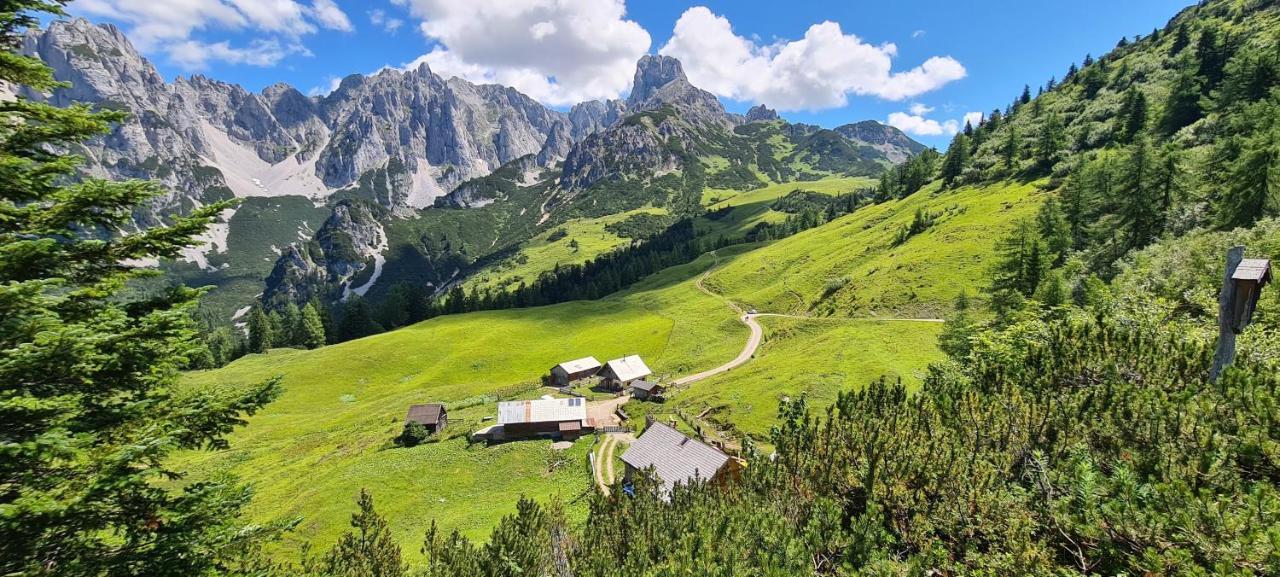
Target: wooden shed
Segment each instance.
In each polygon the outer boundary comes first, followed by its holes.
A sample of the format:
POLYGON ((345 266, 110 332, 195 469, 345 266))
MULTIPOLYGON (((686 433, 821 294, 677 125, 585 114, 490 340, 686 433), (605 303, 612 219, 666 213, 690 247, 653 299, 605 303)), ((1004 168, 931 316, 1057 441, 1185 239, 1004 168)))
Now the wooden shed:
POLYGON ((1234 332, 1239 333, 1252 321, 1252 316, 1263 286, 1269 283, 1271 279, 1270 261, 1266 259, 1243 259, 1237 267, 1231 277, 1235 293, 1232 300, 1232 308, 1231 327, 1234 332))
POLYGON ((443 404, 435 403, 411 405, 406 418, 405 424, 414 423, 418 423, 423 425, 433 434, 442 431, 447 425, 447 411, 443 404))
POLYGON ((552 368, 550 372, 552 384, 558 387, 566 386, 576 381, 592 377, 600 371, 601 363, 591 356, 562 363, 552 368))
POLYGON ((642 400, 660 400, 665 389, 665 386, 649 380, 640 379, 630 383, 630 389, 634 398, 642 400))
POLYGON ((652 372, 638 354, 609 361, 599 373, 605 383, 620 388, 628 386, 634 381, 650 376, 652 372))

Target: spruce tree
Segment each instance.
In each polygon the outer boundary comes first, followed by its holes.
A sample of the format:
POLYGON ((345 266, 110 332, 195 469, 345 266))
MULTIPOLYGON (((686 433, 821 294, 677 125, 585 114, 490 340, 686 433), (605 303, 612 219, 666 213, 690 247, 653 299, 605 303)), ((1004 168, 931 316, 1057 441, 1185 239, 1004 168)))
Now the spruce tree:
POLYGON ((249 353, 265 353, 275 345, 276 337, 273 326, 267 313, 262 309, 261 305, 254 305, 249 315, 248 324, 249 343, 248 343, 249 353))
MULTIPOLYGON (((20 97, 0 101, 0 320, 0 541, 0 575, 206 575, 233 572, 238 556, 263 535, 263 528, 247 527, 237 518, 250 493, 229 479, 173 484, 183 476, 168 463, 174 451, 226 447, 225 434, 280 392, 274 380, 233 392, 209 388, 179 391, 179 371, 202 345, 191 313, 199 291, 180 288, 145 296, 126 289, 128 281, 145 273, 126 263, 179 256, 229 203, 212 203, 187 215, 173 215, 166 225, 133 232, 132 211, 164 192, 153 182, 76 180, 80 143, 102 135, 127 115, 117 111, 95 111, 83 105, 59 108, 20 97)), ((48 66, 16 52, 25 29, 38 25, 37 13, 61 14, 61 1, 11 0, 0 11, 0 82, 44 92, 59 88, 48 66)))
POLYGON ((1200 119, 1203 114, 1200 102, 1202 93, 1199 79, 1196 75, 1195 70, 1188 66, 1182 66, 1178 71, 1165 102, 1164 113, 1160 121, 1160 129, 1167 135, 1172 134, 1200 119))
MULTIPOLYGON (((353 530, 343 535, 324 558, 320 573, 337 577, 400 577, 408 573, 408 566, 403 562, 400 548, 394 539, 387 521, 375 511, 373 497, 362 488, 358 501, 359 511, 353 515, 350 523, 353 530)), ((313 566, 309 571, 316 571, 313 566)))
POLYGON ((1006 171, 1012 171, 1016 170, 1020 156, 1020 143, 1017 126, 1011 124, 1006 132, 1005 140, 1001 145, 1001 155, 1004 167, 1006 171))
POLYGON ((326 336, 324 326, 320 314, 313 303, 308 303, 302 310, 300 326, 301 328, 301 339, 298 344, 302 345, 309 349, 314 349, 323 346, 326 342, 326 336))
POLYGON ((1036 143, 1034 151, 1037 169, 1043 173, 1048 173, 1057 161, 1059 153, 1065 145, 1065 130, 1056 114, 1050 114, 1042 124, 1036 143))
POLYGON ((969 162, 970 140, 964 133, 957 133, 950 145, 942 164, 941 175, 945 186, 949 187, 954 186, 956 182, 962 175, 969 162))
POLYGON ((1280 121, 1275 126, 1263 131, 1247 140, 1239 157, 1231 166, 1227 188, 1217 207, 1217 221, 1222 228, 1248 226, 1265 216, 1276 214, 1280 196, 1280 121))

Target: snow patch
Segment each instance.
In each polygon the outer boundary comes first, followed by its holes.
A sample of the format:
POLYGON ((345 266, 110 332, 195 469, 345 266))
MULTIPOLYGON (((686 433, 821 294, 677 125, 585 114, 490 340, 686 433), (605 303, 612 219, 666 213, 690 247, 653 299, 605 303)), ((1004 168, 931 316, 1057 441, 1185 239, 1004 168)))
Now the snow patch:
POLYGON ((342 300, 345 301, 353 294, 363 297, 368 291, 377 281, 381 275, 386 261, 384 254, 388 249, 388 243, 387 236, 383 228, 379 225, 379 236, 380 240, 378 246, 373 250, 371 255, 365 254, 374 258, 374 270, 368 281, 359 287, 351 288, 349 284, 344 286, 342 300))
POLYGON ((207 255, 212 252, 226 253, 228 249, 228 238, 230 230, 230 221, 236 211, 234 207, 221 212, 217 220, 213 223, 202 233, 194 238, 200 243, 198 245, 184 248, 179 251, 183 260, 194 263, 202 269, 208 271, 215 271, 219 269, 209 266, 207 255))
POLYGON ((243 317, 252 310, 252 305, 248 305, 236 310, 230 320, 234 321, 238 320, 243 317))

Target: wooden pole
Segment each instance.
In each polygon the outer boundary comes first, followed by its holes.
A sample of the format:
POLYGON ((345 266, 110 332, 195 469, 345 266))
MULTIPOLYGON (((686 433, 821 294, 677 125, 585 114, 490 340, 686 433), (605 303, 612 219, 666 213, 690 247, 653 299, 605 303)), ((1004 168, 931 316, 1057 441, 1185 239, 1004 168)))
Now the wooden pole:
POLYGON ((1236 341, 1236 334, 1232 325, 1235 306, 1235 297, 1236 293, 1232 276, 1243 259, 1245 251, 1245 246, 1235 246, 1228 249, 1226 257, 1226 267, 1223 284, 1219 296, 1219 311, 1218 315, 1219 335, 1216 353, 1210 375, 1211 382, 1216 382, 1223 369, 1234 361, 1236 341))

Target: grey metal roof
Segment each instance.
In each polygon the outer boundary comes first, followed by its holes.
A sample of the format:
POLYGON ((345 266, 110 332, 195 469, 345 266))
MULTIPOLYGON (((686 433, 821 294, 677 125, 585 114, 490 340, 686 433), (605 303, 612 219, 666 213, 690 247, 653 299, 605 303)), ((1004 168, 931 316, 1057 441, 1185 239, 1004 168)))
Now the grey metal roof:
POLYGON ((568 374, 573 374, 589 370, 597 369, 601 367, 601 363, 593 357, 590 356, 562 363, 556 366, 568 374))
POLYGON ((585 398, 562 398, 558 399, 546 399, 498 402, 498 424, 549 422, 564 421, 581 421, 587 419, 585 398))
POLYGON ((406 423, 413 422, 417 422, 423 424, 438 424, 441 414, 445 412, 444 405, 436 403, 429 404, 420 404, 410 406, 406 419, 406 423))
POLYGON ((1259 281, 1263 280, 1270 276, 1270 261, 1267 259, 1243 259, 1235 270, 1232 276, 1232 279, 1259 281))
POLYGON ((660 386, 657 383, 645 380, 638 380, 631 383, 631 387, 637 389, 642 390, 646 392, 651 392, 660 386))
POLYGON ((686 483, 696 478, 704 480, 710 479, 728 462, 729 457, 716 449, 688 437, 670 427, 655 421, 635 442, 631 444, 621 457, 623 461, 634 468, 641 469, 653 466, 666 492, 670 492, 676 483, 686 483))

